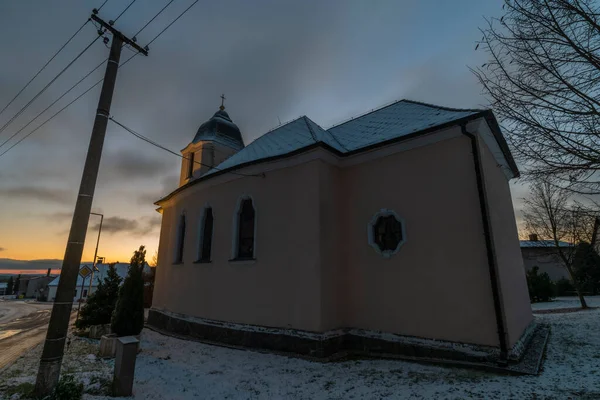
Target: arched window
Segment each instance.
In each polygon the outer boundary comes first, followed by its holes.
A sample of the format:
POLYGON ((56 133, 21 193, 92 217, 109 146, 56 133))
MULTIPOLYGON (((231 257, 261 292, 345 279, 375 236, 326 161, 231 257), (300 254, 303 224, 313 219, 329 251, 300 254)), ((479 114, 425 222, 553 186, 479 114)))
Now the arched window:
POLYGON ((183 263, 184 245, 185 241, 186 223, 185 214, 182 214, 179 221, 176 249, 175 258, 175 263, 183 263))
POLYGON ((212 239, 213 235, 213 215, 211 207, 205 207, 201 225, 198 256, 198 262, 210 262, 211 260, 212 239))
POLYGON ((255 254, 255 211, 252 200, 252 198, 244 197, 241 202, 237 214, 236 223, 237 227, 234 259, 253 259, 255 254))

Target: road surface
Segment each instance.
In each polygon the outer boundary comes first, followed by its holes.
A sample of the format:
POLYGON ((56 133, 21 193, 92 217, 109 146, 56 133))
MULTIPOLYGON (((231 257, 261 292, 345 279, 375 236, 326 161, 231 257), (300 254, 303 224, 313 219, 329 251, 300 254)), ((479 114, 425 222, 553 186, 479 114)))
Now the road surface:
POLYGON ((44 340, 48 322, 49 321, 52 303, 42 303, 8 300, 0 300, 0 371, 8 365, 15 361, 20 355, 34 347, 44 340))

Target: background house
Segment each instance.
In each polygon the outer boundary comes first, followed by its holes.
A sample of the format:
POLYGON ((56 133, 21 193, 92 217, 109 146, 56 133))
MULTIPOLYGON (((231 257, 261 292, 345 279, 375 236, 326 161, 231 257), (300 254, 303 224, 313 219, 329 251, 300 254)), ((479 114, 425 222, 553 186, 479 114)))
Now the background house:
POLYGON ((8 283, 4 282, 0 282, 0 296, 2 296, 6 294, 8 283))
MULTIPOLYGON (((106 263, 101 264, 97 264, 92 281, 91 288, 90 287, 90 277, 86 277, 85 282, 79 274, 77 280, 76 288, 73 299, 74 301, 78 301, 81 294, 81 299, 84 300, 96 290, 99 282, 105 278, 110 264, 106 263)), ((60 276, 58 276, 48 284, 48 294, 47 301, 54 301, 59 281, 60 281, 60 276)), ((123 280, 127 275, 130 264, 126 263, 115 263, 114 265, 117 273, 123 280)), ((144 269, 144 273, 152 273, 150 268, 147 263, 144 269)), ((81 264, 80 269, 87 265, 91 269, 93 264, 81 264)))
MULTIPOLYGON (((529 240, 521 240, 520 244, 525 270, 529 271, 535 266, 539 267, 539 273, 546 272, 552 281, 557 281, 563 278, 571 280, 564 263, 559 255, 553 240, 538 240, 537 235, 533 234, 529 236, 529 240)), ((574 245, 560 240, 559 246, 565 248, 574 249, 574 245)))

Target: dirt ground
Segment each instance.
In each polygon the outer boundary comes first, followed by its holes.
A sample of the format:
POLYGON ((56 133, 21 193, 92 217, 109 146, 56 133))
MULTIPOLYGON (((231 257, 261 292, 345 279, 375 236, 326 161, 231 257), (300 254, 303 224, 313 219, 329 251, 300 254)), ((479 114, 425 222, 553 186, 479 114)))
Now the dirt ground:
POLYGON ((52 303, 42 303, 11 300, 0 301, 0 371, 12 363, 23 353, 41 343, 45 337, 46 329, 50 316, 52 303))

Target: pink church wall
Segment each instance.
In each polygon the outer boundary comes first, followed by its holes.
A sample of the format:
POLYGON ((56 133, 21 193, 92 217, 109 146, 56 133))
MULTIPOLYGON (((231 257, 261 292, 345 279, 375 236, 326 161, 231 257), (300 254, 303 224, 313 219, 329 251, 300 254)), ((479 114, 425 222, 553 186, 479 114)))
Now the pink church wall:
POLYGON ((343 177, 349 225, 342 234, 346 236, 343 250, 348 252, 348 295, 351 309, 347 323, 353 327, 454 341, 488 345, 498 345, 479 203, 469 139, 463 136, 436 144, 400 153, 346 169, 343 177), (398 252, 386 260, 367 243, 367 224, 378 211, 385 208, 394 210, 405 221, 406 241, 398 252))
MULTIPOLYGON (((383 157, 377 151, 336 161, 335 157, 321 149, 264 165, 266 178, 241 178, 219 183, 219 177, 191 186, 163 204, 163 221, 153 307, 197 317, 259 325, 317 331, 351 327, 460 342, 498 346, 498 341, 477 187, 470 142, 466 136, 456 136, 452 139, 383 157), (256 210, 256 262, 252 264, 231 262, 233 221, 237 200, 243 194, 252 195, 256 210), (406 241, 397 254, 386 260, 367 243, 367 226, 372 217, 382 208, 394 210, 405 221, 406 241), (200 219, 206 202, 213 206, 214 230, 211 264, 195 264, 200 219), (185 210, 188 228, 183 265, 173 265, 178 217, 185 210), (301 157, 314 158, 294 166, 301 157)), ((505 241, 497 239, 497 245, 508 253, 500 261, 507 272, 500 277, 505 288, 512 279, 519 279, 517 297, 512 299, 512 292, 504 291, 510 343, 514 342, 531 316, 529 305, 523 310, 522 264, 512 262, 519 249, 514 226, 502 222, 504 218, 514 220, 506 179, 492 173, 489 182, 491 193, 498 197, 494 219, 499 235, 514 235, 505 241)))
POLYGON ((518 236, 518 232, 512 202, 507 200, 511 197, 508 181, 489 149, 484 142, 479 140, 486 186, 490 217, 492 225, 492 231, 497 259, 500 282, 509 348, 520 338, 523 331, 533 319, 525 276, 525 271, 518 236))
POLYGON ((316 163, 311 163, 269 173, 267 178, 254 177, 239 179, 208 188, 203 183, 189 188, 164 207, 163 220, 163 234, 161 238, 154 307, 197 317, 269 326, 292 327, 316 331, 320 329, 321 310, 319 257, 318 214, 318 185, 313 184, 318 177, 316 163), (233 220, 238 199, 243 194, 251 195, 256 211, 256 263, 229 261, 232 257, 233 220), (205 203, 213 207, 214 231, 211 263, 193 263, 197 256, 198 228, 205 203), (176 221, 185 209, 187 224, 183 264, 173 264, 177 229, 176 221))

